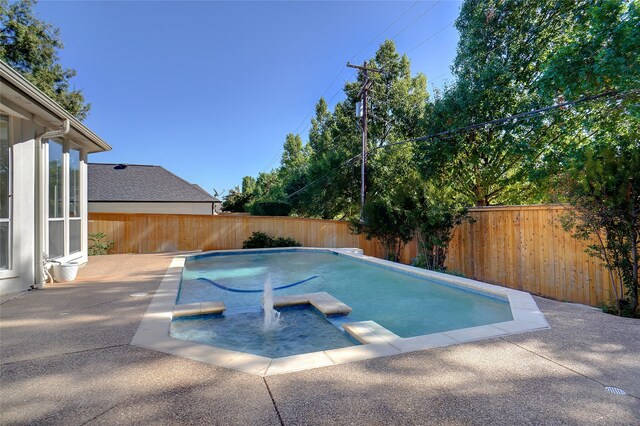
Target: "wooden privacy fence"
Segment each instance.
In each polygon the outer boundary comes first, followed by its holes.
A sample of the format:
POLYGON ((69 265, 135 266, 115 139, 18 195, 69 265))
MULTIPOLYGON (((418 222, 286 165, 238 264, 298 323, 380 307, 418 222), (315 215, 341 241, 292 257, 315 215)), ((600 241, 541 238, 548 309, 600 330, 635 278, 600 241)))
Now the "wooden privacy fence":
MULTIPOLYGON (((256 230, 275 237, 291 237, 308 247, 325 247, 329 248, 350 247, 362 248, 367 255, 382 257, 384 252, 375 241, 368 241, 362 236, 350 234, 348 222, 290 217, 274 217, 221 215, 211 216, 147 214, 89 213, 89 233, 102 232, 107 235, 106 240, 115 242, 111 253, 147 253, 177 251, 237 249, 242 248, 242 244, 256 230)), ((406 256, 402 260, 408 263, 410 259, 406 256)))
MULTIPOLYGON (((446 264, 450 270, 461 272, 468 277, 561 300, 596 306, 613 298, 609 274, 600 261, 584 253, 585 244, 572 238, 560 225, 560 217, 567 212, 563 206, 508 206, 470 209, 475 222, 462 224, 454 231, 446 264)), ((367 255, 383 257, 384 253, 378 243, 350 233, 348 222, 288 217, 167 215, 139 214, 89 213, 89 233, 104 232, 108 241, 114 241, 113 253, 144 253, 199 250, 239 249, 253 231, 261 231, 273 236, 291 237, 309 247, 360 247, 367 255)), ((417 254, 416 242, 411 242, 405 249, 402 261, 407 264, 417 254)))
POLYGON ((455 229, 446 263, 449 269, 461 272, 468 277, 560 300, 597 306, 614 298, 609 272, 598 259, 585 254, 586 244, 574 238, 561 227, 561 217, 567 213, 567 208, 559 205, 541 206, 511 206, 474 208, 469 211, 475 223, 464 223, 455 229))

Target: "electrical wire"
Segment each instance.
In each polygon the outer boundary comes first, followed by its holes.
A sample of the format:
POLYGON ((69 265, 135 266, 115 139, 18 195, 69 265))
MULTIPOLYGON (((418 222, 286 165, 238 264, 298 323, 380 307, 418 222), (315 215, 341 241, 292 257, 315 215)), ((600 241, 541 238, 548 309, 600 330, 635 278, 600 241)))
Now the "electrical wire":
POLYGON ((368 43, 354 55, 350 58, 353 60, 357 58, 357 56, 365 50, 378 39, 382 35, 411 10, 421 1, 418 0, 411 5, 408 9, 399 16, 390 24, 377 35, 368 43))
POLYGON ((446 76, 451 74, 451 71, 448 71, 444 73, 437 76, 428 80, 431 82, 433 82, 438 80, 446 76))
MULTIPOLYGON (((353 60, 361 53, 365 50, 397 22, 402 18, 420 2, 419 0, 415 2, 392 22, 374 38, 362 48, 354 55, 350 58, 353 60)), ((328 85, 326 89, 322 92, 321 97, 323 97, 326 93, 345 70, 345 66, 341 66, 338 72, 328 85)), ((298 131, 305 121, 309 119, 313 113, 311 110, 301 121, 295 129, 294 133, 298 133, 298 131)), ((414 23, 418 20, 416 19, 410 25, 406 27, 393 37, 395 38, 399 34, 405 30, 414 23)), ((427 12, 440 2, 436 2, 436 3, 428 9, 421 15, 418 18, 422 17, 427 12)))
MULTIPOLYGON (((602 99, 606 100, 613 99, 621 99, 633 95, 640 95, 640 89, 636 89, 621 93, 614 91, 609 91, 594 95, 583 97, 573 101, 564 102, 547 107, 541 108, 497 119, 472 124, 467 126, 434 133, 427 135, 397 142, 380 145, 369 150, 368 154, 379 150, 411 143, 423 142, 429 140, 453 135, 458 133, 480 128, 494 127, 507 124, 512 121, 514 125, 519 120, 532 118, 553 110, 571 107, 586 102, 602 99)), ((334 175, 345 166, 362 157, 361 153, 348 159, 335 168, 330 172, 316 179, 293 193, 286 197, 290 198, 315 184, 328 178, 334 175)))
POLYGON ((440 1, 436 1, 435 3, 428 8, 421 14, 405 27, 393 36, 392 35, 391 39, 395 39, 401 34, 413 25, 435 7, 440 3, 440 1))
MULTIPOLYGON (((407 9, 375 37, 355 54, 351 58, 352 61, 361 53, 377 40, 389 29, 417 5, 421 1, 416 1, 407 9)), ((420 19, 441 2, 437 1, 410 23, 392 37, 395 38, 417 22, 420 19)), ((304 133, 310 125, 310 123, 300 131, 301 126, 312 116, 313 112, 312 110, 302 119, 295 129, 294 133, 304 133)), ((346 69, 342 66, 338 72, 321 95, 322 98, 326 93, 344 71, 346 69)), ((407 53, 430 40, 447 27, 444 27, 424 40, 407 52, 407 53)), ((329 102, 342 91, 342 87, 334 94, 329 102)), ((371 57, 367 60, 369 61, 374 58, 371 57)), ((446 25, 448 26, 453 24, 453 23, 446 25)))
POLYGON ((428 41, 432 39, 449 27, 453 25, 453 22, 451 22, 446 25, 435 32, 417 44, 413 47, 409 49, 405 52, 407 54, 426 43, 428 41))
POLYGON ((371 150, 371 151, 383 148, 411 143, 424 141, 438 137, 444 136, 455 133, 463 132, 484 127, 489 127, 514 120, 516 121, 524 118, 528 118, 549 111, 560 108, 564 108, 590 101, 606 98, 618 98, 640 93, 640 89, 621 93, 614 91, 608 91, 596 95, 584 97, 574 101, 569 101, 547 107, 534 110, 506 117, 483 122, 459 128, 447 130, 424 136, 387 144, 378 147, 371 150))

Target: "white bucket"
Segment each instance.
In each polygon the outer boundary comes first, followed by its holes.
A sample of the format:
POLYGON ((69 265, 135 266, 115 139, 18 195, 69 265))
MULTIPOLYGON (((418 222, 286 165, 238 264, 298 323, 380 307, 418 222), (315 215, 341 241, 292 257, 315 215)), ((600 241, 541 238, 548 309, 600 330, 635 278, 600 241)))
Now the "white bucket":
POLYGON ((65 263, 61 264, 53 264, 53 276, 56 282, 62 283, 75 280, 78 270, 79 265, 75 263, 65 263))

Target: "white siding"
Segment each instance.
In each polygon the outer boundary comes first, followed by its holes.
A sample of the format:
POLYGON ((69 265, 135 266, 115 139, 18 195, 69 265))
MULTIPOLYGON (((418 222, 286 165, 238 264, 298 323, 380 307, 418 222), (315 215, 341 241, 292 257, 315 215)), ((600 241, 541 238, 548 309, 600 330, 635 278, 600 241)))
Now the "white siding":
MULTIPOLYGON (((36 146, 35 137, 45 131, 44 127, 38 125, 31 121, 10 115, 10 141, 12 145, 12 256, 11 266, 9 270, 0 270, 0 296, 8 295, 29 289, 36 281, 36 264, 36 208, 34 204, 36 197, 37 185, 36 146)), ((81 173, 82 233, 81 251, 71 255, 57 259, 62 262, 73 261, 82 263, 87 261, 87 218, 86 195, 87 182, 86 155, 81 155, 81 173)), ((47 235, 45 231, 45 247, 48 247, 47 235)), ((0 113, 4 113, 0 107, 0 113)))
POLYGON ((211 203, 174 203, 142 202, 138 203, 132 202, 89 202, 89 212, 114 213, 136 213, 159 214, 181 214, 204 215, 212 215, 212 207, 211 203))
POLYGON ((34 278, 35 213, 34 207, 35 191, 35 132, 43 130, 40 127, 36 129, 33 123, 16 117, 10 117, 10 133, 9 137, 12 144, 12 162, 13 186, 12 193, 12 262, 9 270, 0 271, 0 296, 26 290, 35 282, 34 278))

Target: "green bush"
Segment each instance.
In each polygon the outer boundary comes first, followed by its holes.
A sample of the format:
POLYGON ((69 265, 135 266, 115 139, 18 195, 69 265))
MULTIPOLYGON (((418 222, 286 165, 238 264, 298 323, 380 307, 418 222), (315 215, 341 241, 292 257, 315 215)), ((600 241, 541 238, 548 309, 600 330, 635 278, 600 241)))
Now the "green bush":
POLYGON ((254 203, 251 209, 252 215, 263 216, 288 216, 292 210, 292 206, 288 203, 284 202, 274 201, 272 202, 258 202, 254 203))
POLYGON ((106 237, 106 234, 99 232, 101 233, 93 233, 89 234, 88 238, 90 245, 88 248, 88 255, 104 255, 108 254, 108 251, 113 247, 114 243, 113 241, 105 242, 101 241, 106 237))
POLYGON ((243 249, 265 248, 288 247, 300 247, 301 245, 299 242, 291 238, 287 238, 279 237, 275 238, 261 232, 253 232, 250 238, 243 242, 243 249))

